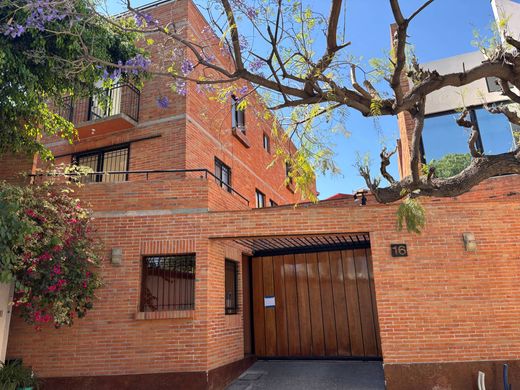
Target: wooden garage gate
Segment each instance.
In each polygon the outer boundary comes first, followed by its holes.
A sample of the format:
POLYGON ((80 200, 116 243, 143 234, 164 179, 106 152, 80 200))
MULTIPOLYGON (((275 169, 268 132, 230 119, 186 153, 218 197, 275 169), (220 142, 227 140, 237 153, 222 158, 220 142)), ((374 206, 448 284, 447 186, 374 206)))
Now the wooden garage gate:
POLYGON ((293 254, 253 257, 252 262, 253 316, 255 353, 258 357, 345 358, 381 358, 381 353, 370 249, 364 248, 293 254))

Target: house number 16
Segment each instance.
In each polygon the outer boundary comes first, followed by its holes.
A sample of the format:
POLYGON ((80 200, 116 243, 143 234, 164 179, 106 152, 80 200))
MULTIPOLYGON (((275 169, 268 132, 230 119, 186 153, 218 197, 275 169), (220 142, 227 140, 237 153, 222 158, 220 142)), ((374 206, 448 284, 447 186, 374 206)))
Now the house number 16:
POLYGON ((406 244, 391 244, 391 251, 392 257, 404 257, 408 256, 406 244))

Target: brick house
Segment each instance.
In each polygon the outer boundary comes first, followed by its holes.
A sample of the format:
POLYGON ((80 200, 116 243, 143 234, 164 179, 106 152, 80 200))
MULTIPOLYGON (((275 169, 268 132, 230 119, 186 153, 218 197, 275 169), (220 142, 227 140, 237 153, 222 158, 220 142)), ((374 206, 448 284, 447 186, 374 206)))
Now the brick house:
MULTIPOLYGON (((383 359, 387 389, 476 389, 478 370, 486 372, 488 386, 500 388, 502 363, 510 363, 512 385, 520 386, 520 245, 519 236, 520 177, 513 175, 489 179, 467 194, 456 198, 424 200, 428 219, 424 234, 416 235, 395 230, 397 205, 379 205, 369 196, 365 206, 344 195, 314 204, 291 205, 301 199, 284 183, 286 172, 282 162, 267 170, 270 160, 270 123, 251 113, 263 109, 260 100, 247 109, 244 117, 189 88, 186 97, 168 95, 172 103, 168 109, 158 109, 155 98, 162 87, 159 79, 147 81, 141 92, 124 84, 113 91, 116 111, 101 113, 93 102, 76 102, 71 115, 80 133, 80 141, 72 145, 57 141, 49 145, 60 163, 75 160, 99 172, 110 171, 119 173, 93 175, 78 195, 93 205, 98 233, 105 246, 105 259, 101 271, 104 283, 93 311, 69 329, 45 328, 39 333, 13 315, 7 350, 8 358, 21 358, 46 380, 45 388, 82 389, 139 388, 221 389, 257 358, 336 358, 383 359), (467 251, 462 234, 473 234, 478 249, 467 251)), ((170 18, 172 13, 186 21, 188 35, 202 30, 207 22, 190 0, 154 4, 146 10, 158 18, 170 18)), ((2 158, 0 177, 15 181, 14 172, 30 171, 40 164, 37 159, 2 158)), ((399 118, 401 139, 400 161, 408 158, 409 124, 405 115, 399 118)), ((434 150, 425 144, 426 156, 434 150)), ((432 113, 449 112, 449 107, 432 113)))

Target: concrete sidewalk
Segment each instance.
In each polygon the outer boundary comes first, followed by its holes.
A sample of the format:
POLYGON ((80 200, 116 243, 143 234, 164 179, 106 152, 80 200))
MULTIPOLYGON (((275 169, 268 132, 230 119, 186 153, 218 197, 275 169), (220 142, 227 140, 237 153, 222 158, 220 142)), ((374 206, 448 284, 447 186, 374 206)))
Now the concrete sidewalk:
POLYGON ((385 390, 382 362, 332 361, 323 360, 297 361, 272 360, 270 361, 258 361, 229 386, 227 390, 258 390, 263 389, 278 390, 385 390))

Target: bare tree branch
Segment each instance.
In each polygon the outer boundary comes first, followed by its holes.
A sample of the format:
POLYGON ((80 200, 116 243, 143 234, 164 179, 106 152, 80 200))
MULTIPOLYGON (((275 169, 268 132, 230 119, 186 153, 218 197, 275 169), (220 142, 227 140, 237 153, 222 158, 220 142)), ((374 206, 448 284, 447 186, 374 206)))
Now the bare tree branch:
POLYGON ((384 178, 391 184, 395 183, 396 182, 394 178, 388 173, 386 169, 390 164, 390 158, 398 151, 397 145, 394 150, 388 153, 386 147, 383 148, 380 154, 381 161, 380 170, 381 173, 384 178))
POLYGON ((472 157, 476 158, 481 156, 481 152, 477 149, 476 144, 479 137, 479 131, 477 126, 475 122, 470 119, 470 120, 465 119, 469 112, 466 108, 455 122, 462 127, 471 129, 470 137, 469 138, 468 143, 470 151, 472 157))

